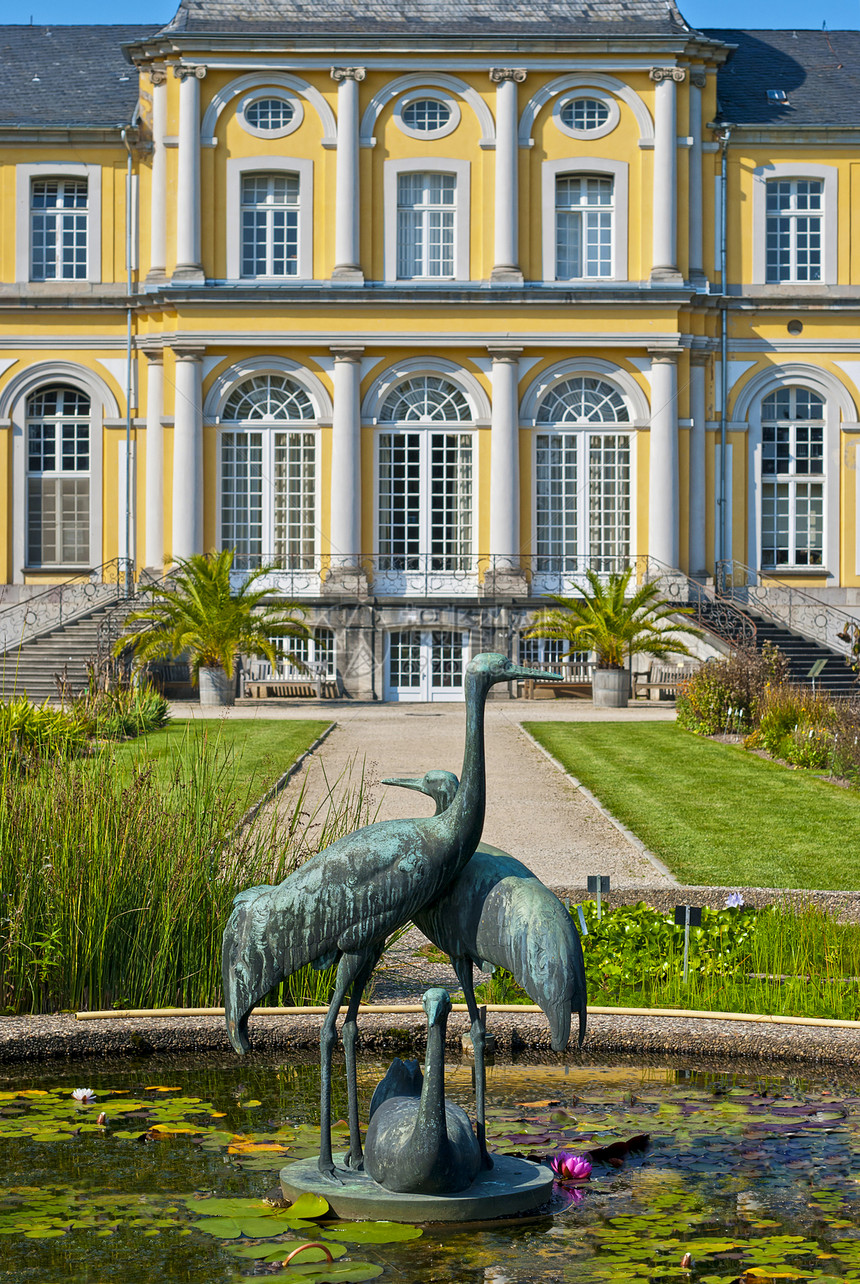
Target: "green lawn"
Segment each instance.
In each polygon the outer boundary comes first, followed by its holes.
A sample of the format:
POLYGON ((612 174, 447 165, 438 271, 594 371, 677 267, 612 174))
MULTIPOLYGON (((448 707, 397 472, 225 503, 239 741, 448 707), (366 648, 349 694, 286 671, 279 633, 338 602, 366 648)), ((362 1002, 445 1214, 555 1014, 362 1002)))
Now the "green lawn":
POLYGON ((653 851, 683 883, 732 886, 837 889, 860 888, 860 795, 802 772, 762 759, 740 748, 697 737, 670 723, 524 723, 530 733, 653 851))
POLYGON ((175 777, 191 780, 202 746, 215 755, 223 770, 224 786, 239 806, 249 805, 263 794, 322 733, 329 724, 328 720, 239 720, 192 719, 172 721, 166 728, 111 747, 120 772, 129 772, 133 763, 153 763, 159 783, 166 787, 175 777))

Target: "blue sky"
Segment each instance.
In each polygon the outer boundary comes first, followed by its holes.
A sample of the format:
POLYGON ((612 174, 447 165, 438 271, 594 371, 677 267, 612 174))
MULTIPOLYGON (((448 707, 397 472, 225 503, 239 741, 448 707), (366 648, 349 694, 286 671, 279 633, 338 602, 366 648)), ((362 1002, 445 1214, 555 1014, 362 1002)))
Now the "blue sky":
MULTIPOLYGON (((692 25, 749 28, 820 28, 824 21, 829 29, 857 28, 860 24, 860 0, 823 0, 811 8, 807 0, 713 0, 679 0, 681 10, 692 25)), ((120 6, 113 0, 24 0, 15 10, 15 19, 26 23, 31 17, 35 24, 86 23, 107 23, 156 24, 168 22, 177 6, 179 0, 134 0, 120 6)), ((10 4, 4 17, 12 17, 10 4)))

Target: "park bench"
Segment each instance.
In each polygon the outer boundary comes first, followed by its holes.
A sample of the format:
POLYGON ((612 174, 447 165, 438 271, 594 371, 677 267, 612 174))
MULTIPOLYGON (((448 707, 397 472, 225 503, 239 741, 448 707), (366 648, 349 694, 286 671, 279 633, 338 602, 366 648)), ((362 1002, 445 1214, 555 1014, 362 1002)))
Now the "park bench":
POLYGON ((585 660, 564 660, 555 665, 530 663, 530 667, 545 668, 549 671, 562 671, 563 681, 543 681, 530 679, 523 682, 523 699, 583 698, 588 700, 591 696, 591 669, 594 667, 585 660))
POLYGON ((326 679, 319 681, 312 679, 282 679, 274 676, 260 680, 246 680, 244 684, 244 694, 247 698, 256 699, 283 698, 310 698, 337 699, 339 694, 337 680, 326 679))
POLYGON ((632 685, 634 699, 643 694, 659 700, 664 692, 671 697, 676 696, 678 685, 690 677, 698 669, 698 664, 671 664, 654 660, 646 674, 634 674, 632 685))

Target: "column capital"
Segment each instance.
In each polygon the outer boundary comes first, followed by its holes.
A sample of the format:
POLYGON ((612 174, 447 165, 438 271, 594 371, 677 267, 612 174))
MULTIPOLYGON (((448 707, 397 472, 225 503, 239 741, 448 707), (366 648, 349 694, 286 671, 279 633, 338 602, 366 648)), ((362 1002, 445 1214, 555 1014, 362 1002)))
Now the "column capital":
POLYGON ((150 68, 149 71, 149 77, 153 86, 161 86, 167 83, 167 74, 164 69, 150 68))
POLYGON ((358 345, 332 345, 329 350, 336 363, 339 362, 360 363, 362 357, 365 351, 364 346, 358 345))
POLYGON ((703 68, 695 68, 690 70, 690 82, 695 88, 702 89, 706 88, 707 78, 706 70, 703 68))
POLYGON ((522 354, 524 349, 520 346, 501 344, 497 345, 487 345, 487 351, 494 363, 501 362, 506 362, 512 364, 516 364, 522 354))
POLYGON ((701 367, 707 366, 710 362, 711 354, 709 351, 695 350, 690 350, 690 365, 701 367))
POLYGON ((524 82, 527 77, 527 70, 520 68, 506 68, 494 67, 489 70, 489 77, 493 83, 498 84, 505 81, 512 81, 519 84, 524 82))
POLYGON ((164 351, 160 346, 159 348, 143 349, 144 354, 149 364, 156 365, 163 364, 164 358, 164 351))
POLYGON ((331 77, 335 82, 339 84, 344 81, 351 80, 358 82, 364 81, 366 77, 366 68, 362 66, 332 66, 330 70, 331 77))
POLYGON ((686 78, 687 72, 685 68, 677 67, 663 67, 655 66, 650 68, 649 75, 650 80, 658 84, 664 81, 673 81, 679 83, 683 82, 686 78))
POLYGON ((679 348, 674 349, 650 348, 647 350, 652 364, 666 364, 677 365, 683 350, 679 348))
POLYGON ((199 80, 203 80, 207 74, 207 69, 204 65, 198 64, 187 64, 177 63, 173 65, 173 71, 174 77, 180 80, 184 80, 189 77, 193 77, 199 80))
POLYGON ((201 362, 206 352, 205 345, 189 343, 178 341, 169 345, 174 354, 176 360, 180 361, 201 362))

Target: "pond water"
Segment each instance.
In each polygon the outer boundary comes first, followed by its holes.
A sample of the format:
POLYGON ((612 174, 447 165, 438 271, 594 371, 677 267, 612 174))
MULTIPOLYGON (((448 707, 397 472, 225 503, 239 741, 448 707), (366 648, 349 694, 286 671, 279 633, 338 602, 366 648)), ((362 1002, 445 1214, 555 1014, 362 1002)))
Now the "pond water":
MULTIPOLYGON (((669 1065, 497 1064, 489 1069, 492 1147, 540 1157, 562 1148, 580 1153, 647 1134, 649 1146, 596 1165, 579 1201, 560 1193, 554 1215, 459 1230, 425 1228, 418 1239, 392 1238, 416 1232, 314 1220, 312 1208, 301 1224, 257 1201, 275 1186, 282 1164, 315 1152, 319 1075, 315 1063, 180 1063, 150 1060, 111 1067, 5 1072, 0 1084, 0 1277, 22 1284, 159 1280, 195 1284, 236 1284, 243 1279, 328 1280, 454 1281, 458 1284, 530 1284, 534 1281, 695 1281, 699 1284, 778 1280, 860 1280, 860 1080, 758 1074, 750 1070, 691 1070, 669 1065), (264 1260, 318 1238, 334 1245, 335 1272, 300 1257, 300 1270, 264 1260), (77 1086, 95 1090, 95 1102, 80 1106, 70 1095, 77 1086), (693 1268, 681 1268, 682 1256, 690 1252, 693 1268)), ((472 1110, 471 1068, 448 1065, 448 1095, 472 1110)), ((388 1064, 379 1062, 362 1066, 362 1110, 388 1064)), ((335 1116, 346 1114, 341 1073, 337 1076, 335 1116)))

